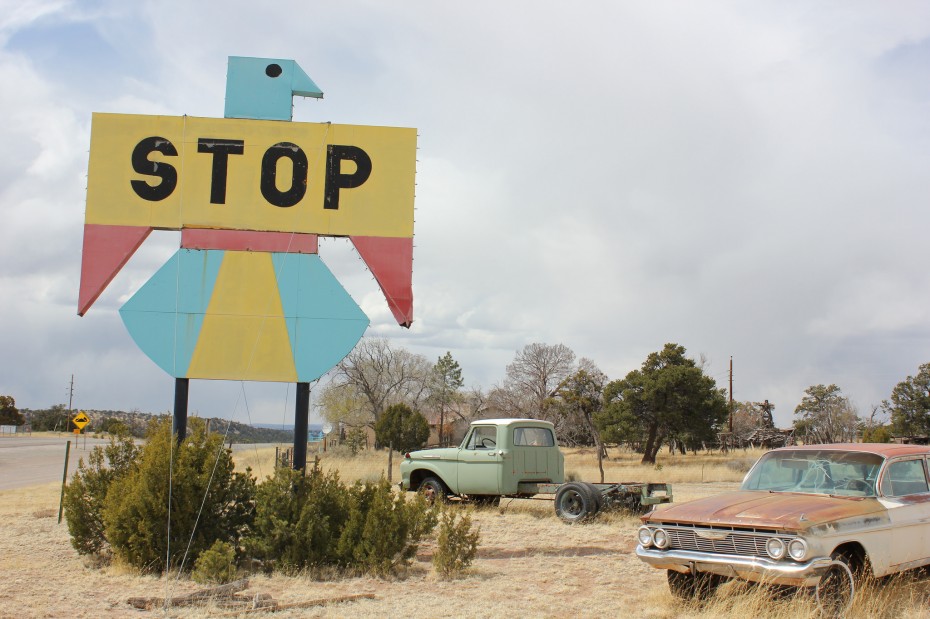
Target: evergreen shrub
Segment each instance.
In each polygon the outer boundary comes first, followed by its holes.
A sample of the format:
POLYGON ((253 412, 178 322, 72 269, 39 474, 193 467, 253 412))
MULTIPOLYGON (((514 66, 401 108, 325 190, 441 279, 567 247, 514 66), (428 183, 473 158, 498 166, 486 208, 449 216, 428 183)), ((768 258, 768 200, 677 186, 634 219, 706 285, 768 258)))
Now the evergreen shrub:
POLYGON ((442 511, 439 518, 439 529, 437 549, 433 556, 434 567, 441 578, 451 578, 464 572, 472 563, 476 555, 480 539, 480 528, 474 529, 470 511, 465 511, 456 519, 456 510, 447 505, 442 511))
POLYGON ((254 516, 255 481, 250 472, 235 473, 230 450, 223 447, 223 436, 207 433, 203 420, 194 418, 190 422, 186 439, 178 446, 169 419, 160 420, 151 427, 138 466, 132 468, 128 474, 114 480, 104 502, 103 515, 106 537, 115 555, 142 571, 161 572, 167 564, 171 568, 187 568, 218 539, 237 547, 241 537, 248 532, 254 516), (169 496, 170 500, 170 527, 168 516, 169 496))
POLYGON ((347 486, 342 484, 336 472, 325 473, 315 467, 305 478, 301 473, 282 468, 275 471, 274 476, 258 486, 256 515, 253 535, 246 541, 246 549, 251 556, 262 561, 268 570, 292 570, 336 566, 362 573, 384 574, 408 564, 415 554, 419 543, 435 526, 436 518, 431 506, 421 497, 409 499, 402 494, 396 496, 389 483, 384 480, 347 486))
POLYGON ((97 446, 90 452, 86 465, 83 458, 79 461, 78 468, 70 483, 65 490, 63 504, 67 524, 72 544, 80 555, 104 554, 108 549, 107 541, 104 533, 103 506, 110 487, 114 480, 124 477, 133 469, 140 450, 126 430, 111 436, 108 446, 97 446))
POLYGON ((235 579, 236 571, 236 550, 230 543, 217 540, 212 546, 201 554, 196 561, 190 577, 197 583, 219 585, 231 582, 235 579))

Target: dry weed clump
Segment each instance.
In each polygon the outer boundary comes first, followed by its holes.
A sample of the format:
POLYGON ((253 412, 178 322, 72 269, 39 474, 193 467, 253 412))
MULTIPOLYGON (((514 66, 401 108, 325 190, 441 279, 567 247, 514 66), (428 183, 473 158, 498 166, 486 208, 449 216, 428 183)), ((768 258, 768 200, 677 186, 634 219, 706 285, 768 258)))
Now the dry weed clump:
MULTIPOLYGON (((830 615, 819 608, 812 589, 795 589, 784 587, 772 587, 741 581, 732 581, 721 587, 713 597, 705 601, 682 602, 657 593, 653 598, 657 617, 671 616, 692 619, 702 618, 743 619, 750 617, 757 619, 820 619, 830 615)), ((857 591, 852 606, 843 617, 850 619, 878 619, 921 618, 930 616, 927 606, 930 595, 930 583, 927 579, 927 575, 917 572, 875 580, 865 580, 857 591)))
POLYGON ((33 518, 49 518, 56 517, 57 513, 56 509, 50 508, 40 509, 33 512, 33 518))

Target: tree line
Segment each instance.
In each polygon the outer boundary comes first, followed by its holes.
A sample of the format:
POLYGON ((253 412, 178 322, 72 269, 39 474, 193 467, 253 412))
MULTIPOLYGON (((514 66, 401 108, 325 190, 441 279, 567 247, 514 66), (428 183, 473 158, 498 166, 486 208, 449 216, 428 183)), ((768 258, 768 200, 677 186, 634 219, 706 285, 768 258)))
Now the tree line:
POLYGON ((353 428, 383 426, 381 419, 391 405, 403 404, 414 411, 425 412, 437 427, 440 446, 452 443, 455 429, 476 418, 501 417, 533 417, 553 422, 563 445, 597 445, 599 455, 604 456, 604 442, 627 443, 643 452, 645 462, 654 462, 661 445, 672 442, 682 450, 698 448, 712 440, 727 416, 725 394, 680 345, 670 344, 649 356, 640 369, 630 372, 625 378, 612 381, 588 358, 577 359, 574 351, 562 344, 531 343, 518 352, 506 368, 504 381, 485 392, 477 386, 464 391, 461 368, 448 352, 432 364, 424 357, 393 346, 385 338, 364 339, 336 368, 332 378, 320 395, 321 413, 329 421, 353 428))
MULTIPOLYGON (((770 402, 736 402, 729 408, 725 393, 704 370, 704 362, 687 356, 685 348, 673 342, 648 355, 639 368, 620 379, 610 380, 591 359, 579 358, 564 344, 531 343, 516 352, 501 382, 484 391, 481 387, 465 388, 462 369, 449 351, 434 362, 381 338, 365 338, 335 368, 319 399, 322 415, 350 433, 371 427, 380 445, 402 451, 425 445, 431 425, 436 429, 439 446, 455 443, 468 422, 479 418, 502 417, 541 418, 554 423, 561 443, 570 446, 596 446, 600 457, 605 456, 605 443, 623 444, 643 454, 643 463, 653 463, 663 445, 682 453, 718 444, 719 433, 730 430, 729 421, 732 414, 732 435, 743 441, 759 428, 774 427, 770 402), (383 418, 391 406, 404 407, 383 418)), ((871 408, 869 416, 861 415, 839 386, 819 384, 808 387, 794 411, 793 428, 796 438, 808 444, 863 440, 883 442, 895 436, 930 437, 930 362, 896 385, 888 399, 871 408)), ((68 415, 62 404, 45 411, 25 411, 34 430, 53 429, 68 415)), ((0 424, 21 425, 25 420, 11 396, 0 396, 0 424)))
MULTIPOLYGON (((639 368, 618 379, 610 380, 591 359, 579 358, 565 344, 532 343, 517 351, 501 382, 486 391, 477 386, 466 389, 460 365, 448 351, 434 362, 380 338, 366 338, 336 367, 331 382, 324 387, 319 401, 324 418, 350 428, 377 427, 388 407, 399 404, 425 415, 437 432, 439 445, 452 444, 470 420, 495 417, 531 417, 552 421, 562 444, 570 446, 595 446, 600 457, 606 455, 604 443, 623 444, 643 454, 642 462, 652 464, 663 445, 682 453, 717 445, 721 432, 727 432, 732 411, 734 435, 746 437, 759 427, 774 427, 771 403, 727 402, 727 395, 705 371, 705 360, 688 357, 685 347, 673 342, 648 355, 639 368)), ((792 429, 796 438, 808 444, 864 440, 883 442, 894 436, 930 435, 930 363, 894 387, 891 397, 864 417, 836 384, 809 386, 795 408, 792 429)), ((383 432, 392 424, 380 423, 383 432)))

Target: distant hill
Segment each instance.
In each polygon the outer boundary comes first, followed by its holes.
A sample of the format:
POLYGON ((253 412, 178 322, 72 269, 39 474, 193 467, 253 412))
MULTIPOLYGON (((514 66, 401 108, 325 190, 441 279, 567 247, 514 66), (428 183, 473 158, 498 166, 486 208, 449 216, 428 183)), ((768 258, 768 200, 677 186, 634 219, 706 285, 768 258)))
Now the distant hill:
MULTIPOLYGON (((210 431, 226 435, 226 442, 241 443, 258 443, 293 442, 293 430, 284 430, 254 426, 217 418, 206 418, 210 431)), ((127 426, 133 436, 144 437, 148 424, 154 419, 168 416, 164 414, 157 415, 147 413, 106 410, 82 409, 92 421, 85 430, 89 432, 106 432, 111 423, 119 422, 127 426)), ((47 410, 20 409, 27 423, 31 425, 33 430, 62 430, 67 413, 59 408, 47 410)))
MULTIPOLYGON (((258 428, 264 428, 280 430, 289 432, 293 432, 294 428, 294 424, 281 424, 261 423, 257 423, 253 425, 258 428)), ((311 432, 321 432, 324 424, 320 423, 308 423, 308 430, 311 432)))

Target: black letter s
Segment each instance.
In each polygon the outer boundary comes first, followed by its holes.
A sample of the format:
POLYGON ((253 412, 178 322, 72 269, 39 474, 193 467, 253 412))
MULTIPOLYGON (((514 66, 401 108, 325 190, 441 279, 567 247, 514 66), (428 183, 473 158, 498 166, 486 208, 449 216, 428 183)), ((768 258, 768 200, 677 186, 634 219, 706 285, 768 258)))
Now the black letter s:
POLYGON ((163 162, 159 163, 148 159, 148 155, 156 150, 166 156, 178 156, 177 151, 170 141, 162 137, 152 136, 144 139, 137 144, 133 151, 131 160, 134 171, 143 175, 159 177, 162 181, 157 185, 153 186, 142 180, 132 180, 131 185, 136 194, 142 199, 150 201, 159 201, 168 197, 173 191, 177 184, 177 170, 172 166, 163 162))

